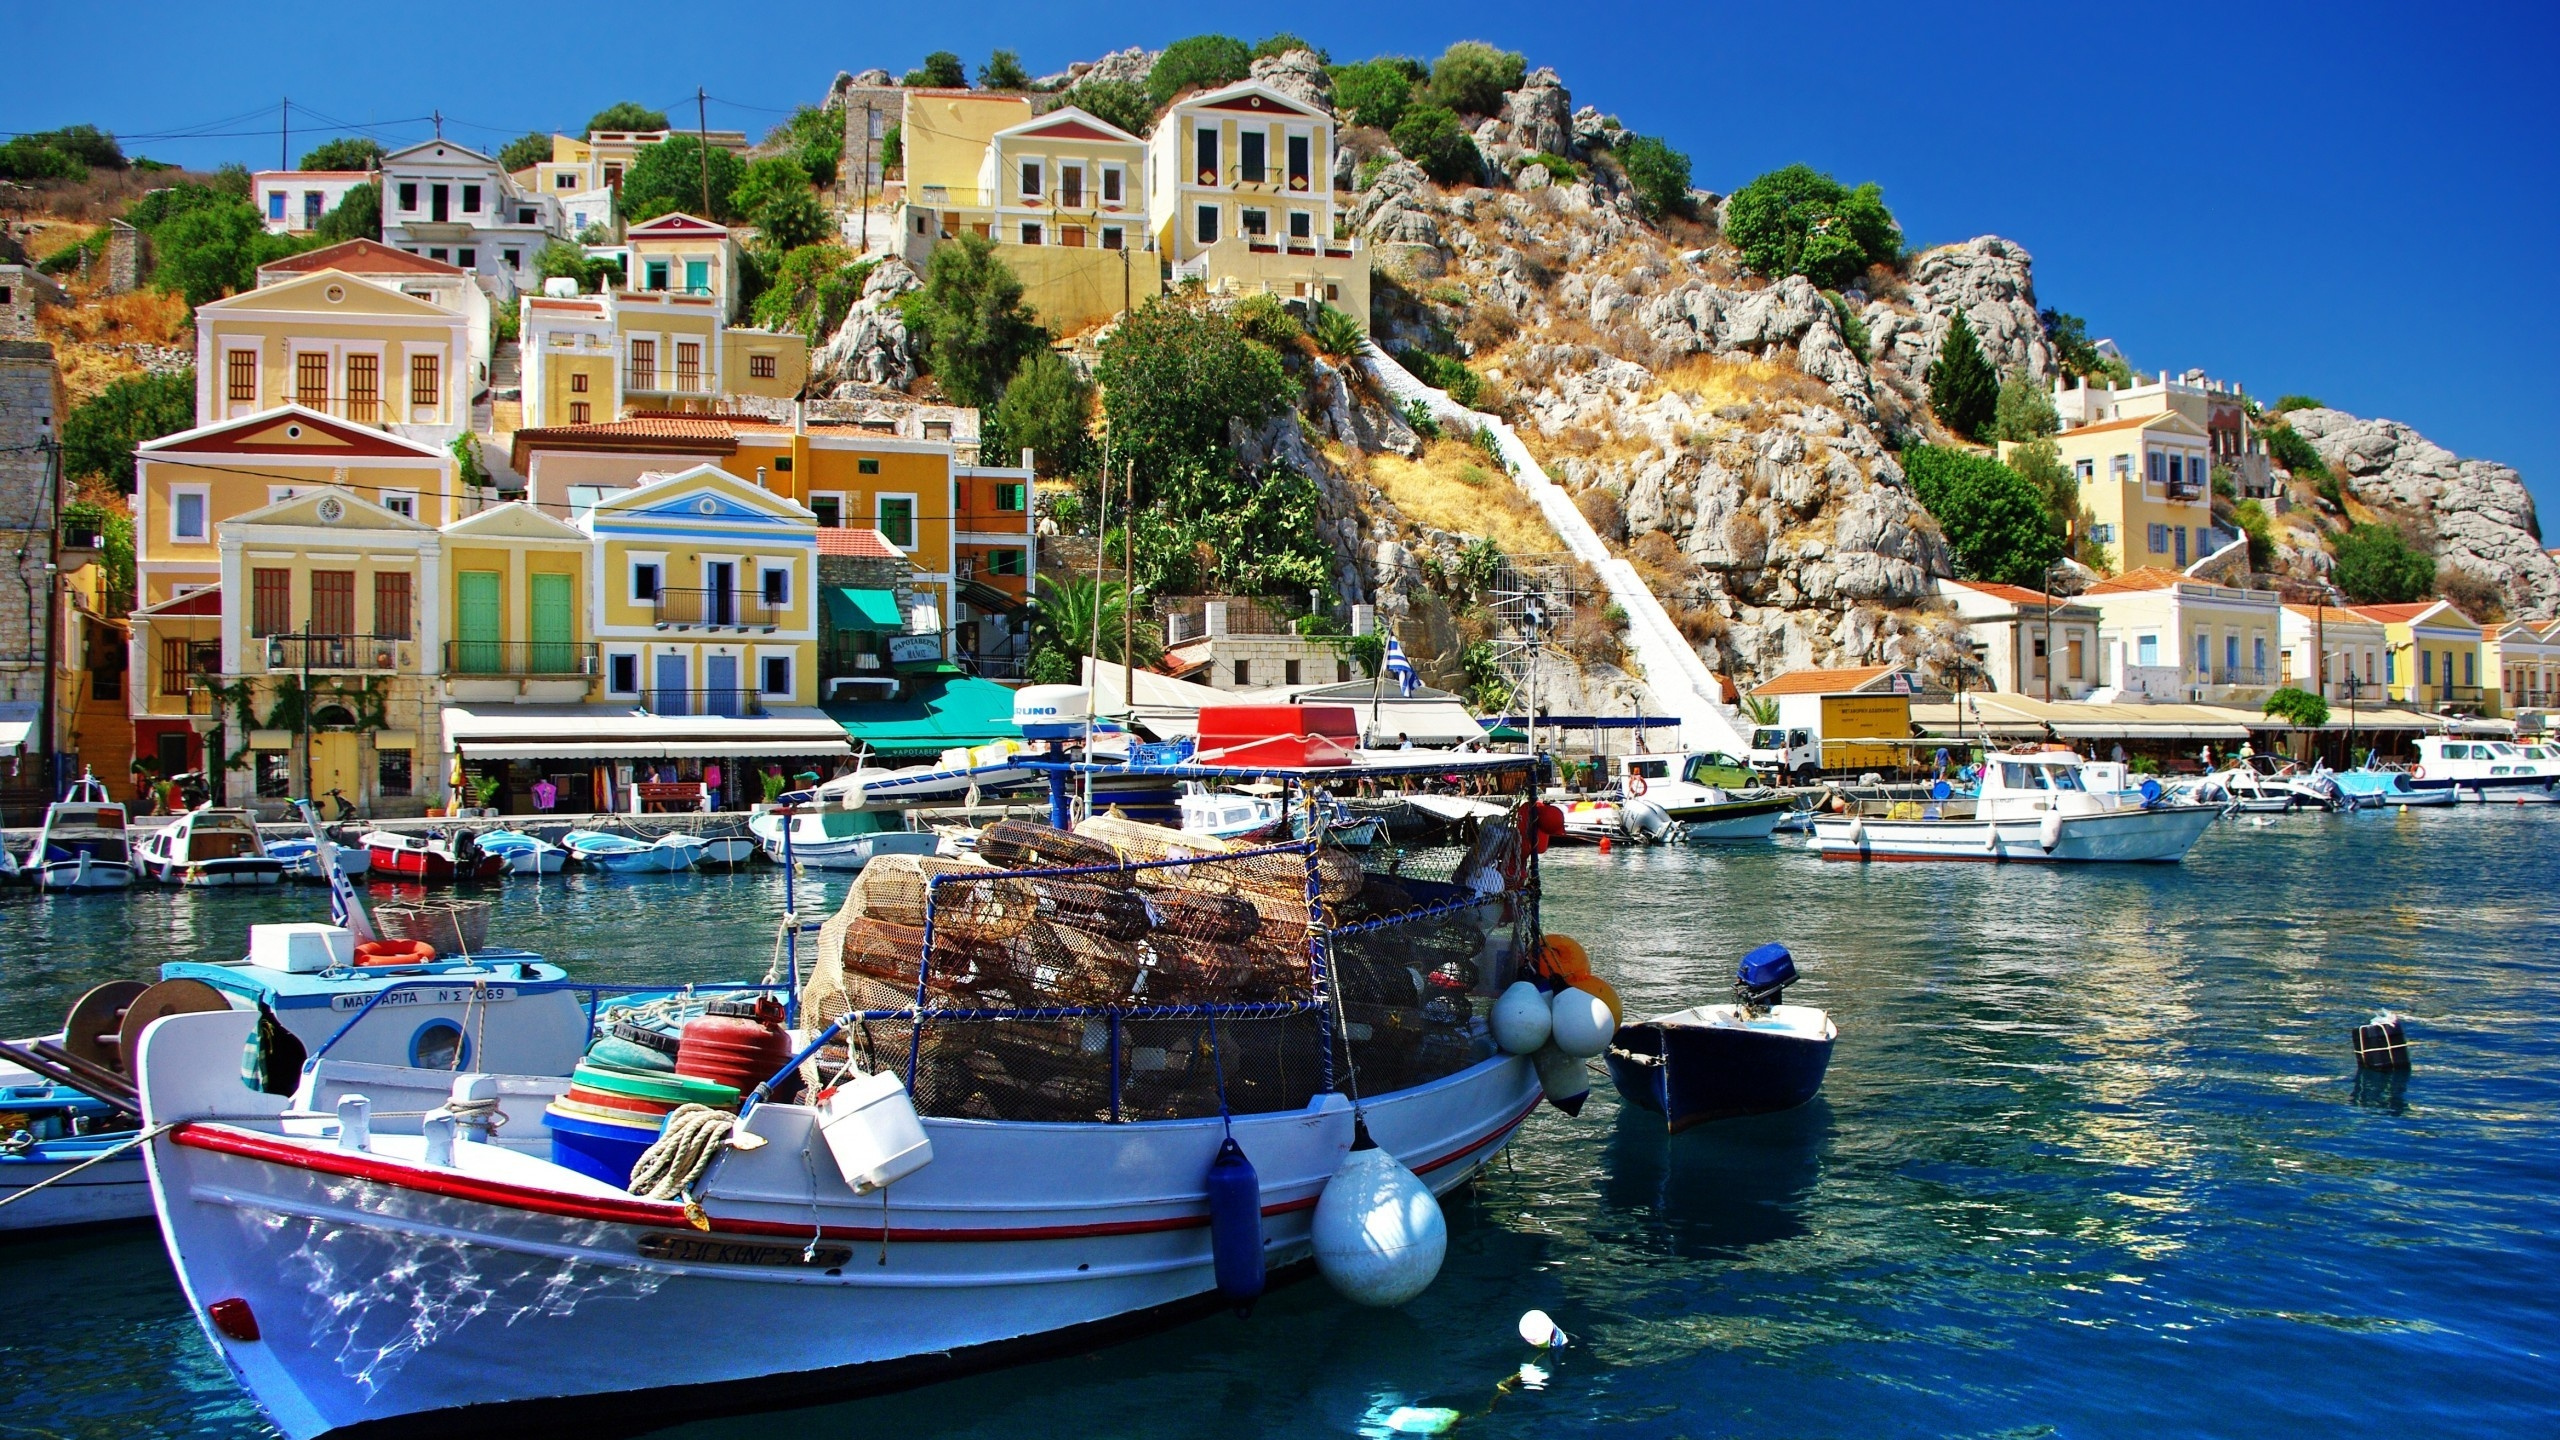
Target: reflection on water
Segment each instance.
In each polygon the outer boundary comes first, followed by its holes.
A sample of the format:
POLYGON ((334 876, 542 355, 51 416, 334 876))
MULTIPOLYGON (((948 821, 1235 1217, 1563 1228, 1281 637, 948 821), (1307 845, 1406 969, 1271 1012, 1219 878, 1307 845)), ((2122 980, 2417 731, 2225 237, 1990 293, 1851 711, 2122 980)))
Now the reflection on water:
MULTIPOLYGON (((1789 999, 1829 1008, 1842 1031, 1821 1102, 1795 1113, 1666 1134, 1602 1084, 1579 1122, 1546 1111, 1450 1212, 1451 1257, 1433 1290, 1398 1312, 1357 1311, 1313 1283, 1279 1290, 1253 1309, 984 1380, 669 1433, 746 1440, 792 1430, 1015 1439, 1046 1430, 1170 1440, 1204 1434, 1338 1436, 1445 1409, 1466 1436, 2063 1434, 2097 1438, 2425 1429, 2495 1437, 2547 1434, 2560 1387, 2543 1356, 2560 1313, 2548 1277, 2560 1272, 2560 1066, 2556 814, 2471 809, 2217 826, 2182 867, 1852 866, 1773 846, 1550 856, 1551 926, 1579 937, 1638 1014, 1721 998, 1744 950, 1783 939, 1806 972, 1789 999), (2377 1007, 2409 1016, 2416 1070, 2357 1075, 2346 1034, 2377 1007), (1526 1354, 1512 1326, 1535 1306, 1576 1336, 1552 1357, 1526 1354), (1504 1387, 1531 1358, 1551 1373, 1543 1388, 1504 1387)), ((112 1241, 80 1263, 116 1274, 90 1325, 0 1353, 0 1406, 27 1427, 256 1433, 194 1335, 148 1243, 112 1241)), ((504 933, 590 975, 637 979, 762 972, 779 885, 769 874, 509 887, 504 933)), ((60 922, 41 900, 0 913, 1 1013, 48 1021, 135 946, 235 945, 252 915, 309 912, 280 898, 149 893, 60 922)), ((63 1292, 49 1253, 0 1244, 0 1285, 13 1294, 63 1292)))

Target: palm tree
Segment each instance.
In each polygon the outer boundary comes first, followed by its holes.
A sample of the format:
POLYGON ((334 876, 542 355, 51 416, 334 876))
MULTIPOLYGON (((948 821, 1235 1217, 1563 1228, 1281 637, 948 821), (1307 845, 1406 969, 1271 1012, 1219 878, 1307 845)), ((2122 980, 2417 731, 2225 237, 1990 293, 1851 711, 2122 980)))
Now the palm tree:
POLYGON ((1130 593, 1123 583, 1078 576, 1062 580, 1044 575, 1038 581, 1039 592, 1032 617, 1039 646, 1072 656, 1094 655, 1114 663, 1123 663, 1122 645, 1125 622, 1129 633, 1130 650, 1137 665, 1149 667, 1163 660, 1162 636, 1153 621, 1129 615, 1130 593), (1096 647, 1097 613, 1100 642, 1096 647))

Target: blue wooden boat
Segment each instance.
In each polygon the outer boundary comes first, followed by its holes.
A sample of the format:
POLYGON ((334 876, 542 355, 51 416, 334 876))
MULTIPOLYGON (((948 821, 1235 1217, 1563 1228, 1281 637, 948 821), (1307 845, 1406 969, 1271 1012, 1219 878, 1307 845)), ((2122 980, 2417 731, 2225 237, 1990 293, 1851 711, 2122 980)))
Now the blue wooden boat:
POLYGON ((1820 1090, 1836 1037, 1836 1027, 1821 1009, 1778 1003, 1797 972, 1785 947, 1773 944, 1752 951, 1739 966, 1734 1003, 1699 1006, 1620 1026, 1606 1055, 1612 1080, 1627 1103, 1663 1114, 1672 1133, 1710 1121, 1789 1109, 1807 1102, 1820 1090))
POLYGON ((563 836, 561 844, 582 863, 614 873, 667 873, 692 869, 705 847, 705 842, 695 836, 677 833, 647 839, 596 831, 572 830, 563 836))

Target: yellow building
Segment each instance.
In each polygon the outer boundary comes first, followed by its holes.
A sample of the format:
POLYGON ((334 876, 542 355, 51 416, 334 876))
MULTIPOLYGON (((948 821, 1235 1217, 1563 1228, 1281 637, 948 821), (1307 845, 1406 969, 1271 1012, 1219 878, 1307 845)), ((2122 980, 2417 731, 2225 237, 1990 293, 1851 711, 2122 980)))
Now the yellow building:
POLYGON ((2483 688, 2482 628, 2449 602, 2434 600, 2403 604, 2353 607, 2358 614, 2385 627, 2386 641, 2384 681, 2392 698, 2413 708, 2477 713, 2494 706, 2494 696, 2483 688))
POLYGON ((2560 622, 2511 621, 2504 624, 2483 626, 2483 673, 2497 679, 2499 713, 2513 715, 2524 711, 2560 708, 2560 622))
POLYGON ((712 465, 704 464, 604 496, 578 516, 576 525, 596 543, 593 608, 605 699, 625 698, 656 715, 753 716, 772 706, 807 706, 816 700, 816 518, 808 509, 712 465))
MULTIPOLYGON (((600 131, 577 137, 554 133, 552 158, 516 175, 517 181, 530 191, 558 202, 568 235, 574 238, 593 227, 611 232, 619 222, 615 203, 623 178, 642 149, 667 139, 671 131, 600 131)), ((751 145, 743 131, 709 131, 705 137, 711 145, 743 154, 751 145)))
POLYGON ((626 227, 625 247, 628 253, 625 289, 636 297, 641 293, 709 301, 722 322, 737 318, 739 248, 728 227, 681 212, 662 215, 626 227))
POLYGON ((440 534, 448 604, 442 618, 443 648, 439 658, 445 700, 469 704, 574 703, 591 698, 601 681, 591 618, 595 545, 585 532, 520 500, 492 507, 447 525, 440 534))
POLYGON ((197 308, 197 418, 200 425, 250 416, 288 404, 441 446, 464 432, 477 382, 466 315, 377 281, 333 269, 287 279, 197 308))
POLYGON ((2254 705, 2285 683, 2281 602, 2277 592, 2230 587, 2156 566, 2141 568, 2091 586, 2077 601, 2100 612, 2101 687, 2157 700, 2254 705))
POLYGON ((799 334, 730 326, 712 297, 623 291, 569 297, 525 296, 519 300, 524 429, 609 422, 637 413, 708 413, 741 396, 783 403, 797 396, 807 381, 809 345, 799 334))
POLYGON ((2356 611, 2338 606, 2285 604, 2281 617, 2284 683, 2321 694, 2323 698, 2342 703, 2359 699, 2371 704, 2385 695, 2383 654, 2389 649, 2386 628, 2356 611))
POLYGON ((1147 211, 1150 230, 1176 281, 1195 280, 1215 294, 1271 293, 1287 298, 1318 299, 1348 312, 1365 327, 1369 317, 1369 261, 1349 232, 1333 191, 1334 118, 1262 85, 1246 82, 1192 96, 1174 104, 1153 130, 1147 157, 1147 211))
POLYGON ((256 282, 261 290, 332 269, 375 282, 464 317, 475 383, 484 382, 493 351, 493 308, 489 294, 472 273, 454 265, 364 238, 358 238, 270 261, 259 268, 256 282))
POLYGON ((1026 96, 962 90, 917 88, 903 92, 900 135, 906 203, 937 214, 956 213, 961 228, 991 227, 996 201, 988 156, 996 134, 1034 119, 1033 104, 1026 96))
MULTIPOLYGON (((2106 547, 2110 570, 2122 573, 2153 566, 2182 569, 2230 542, 2232 535, 2214 528, 2211 507, 2209 442, 2204 429, 2174 410, 2069 429, 2050 437, 2064 464, 2074 473, 2089 520, 2088 536, 2106 547)), ((2016 445, 2004 442, 2000 453, 2006 461, 2016 445)))

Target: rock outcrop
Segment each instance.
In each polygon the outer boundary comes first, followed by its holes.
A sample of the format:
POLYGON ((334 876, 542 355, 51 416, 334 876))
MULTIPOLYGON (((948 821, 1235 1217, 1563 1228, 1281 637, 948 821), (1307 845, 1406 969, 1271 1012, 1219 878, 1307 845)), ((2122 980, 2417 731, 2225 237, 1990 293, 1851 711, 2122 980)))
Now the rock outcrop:
POLYGON ((1089 65, 1069 68, 1077 83, 1122 82, 1144 86, 1162 53, 1135 46, 1109 53, 1089 65))
POLYGON ((2512 612, 2545 620, 2560 613, 2560 564, 2543 548, 2535 506, 2517 471, 2505 465, 2457 456, 2405 425, 2386 419, 2363 419, 2331 408, 2296 411, 2285 417, 2358 498, 2371 505, 2421 518, 2435 531, 2437 562, 2505 589, 2512 612))
POLYGON ((1913 298, 1908 310, 1879 301, 1869 302, 1861 318, 1868 332, 1875 371, 1914 405, 1926 395, 1925 375, 1957 311, 1965 313, 1988 362, 2001 376, 2020 370, 2041 381, 2054 373, 2055 355, 2043 331, 2033 292, 2030 255, 2019 245, 1996 236, 1982 236, 1962 244, 1926 251, 1913 262, 1908 287, 1913 298))
POLYGON ((921 287, 922 281, 902 259, 891 257, 875 267, 866 280, 861 298, 850 309, 834 334, 810 358, 809 393, 825 397, 866 388, 909 389, 920 374, 919 355, 898 302, 903 295, 921 287))
MULTIPOLYGON (((1542 67, 1529 73, 1521 87, 1506 94, 1490 135, 1491 143, 1508 154, 1498 156, 1488 152, 1488 158, 1500 163, 1510 155, 1549 153, 1570 157, 1576 149, 1574 113, 1569 93, 1553 69, 1542 67)), ((1488 133, 1479 128, 1479 140, 1482 145, 1488 133)))
POLYGON ((1259 57, 1252 62, 1249 79, 1281 94, 1321 110, 1328 115, 1333 113, 1332 82, 1323 64, 1312 52, 1298 48, 1279 55, 1259 57))

